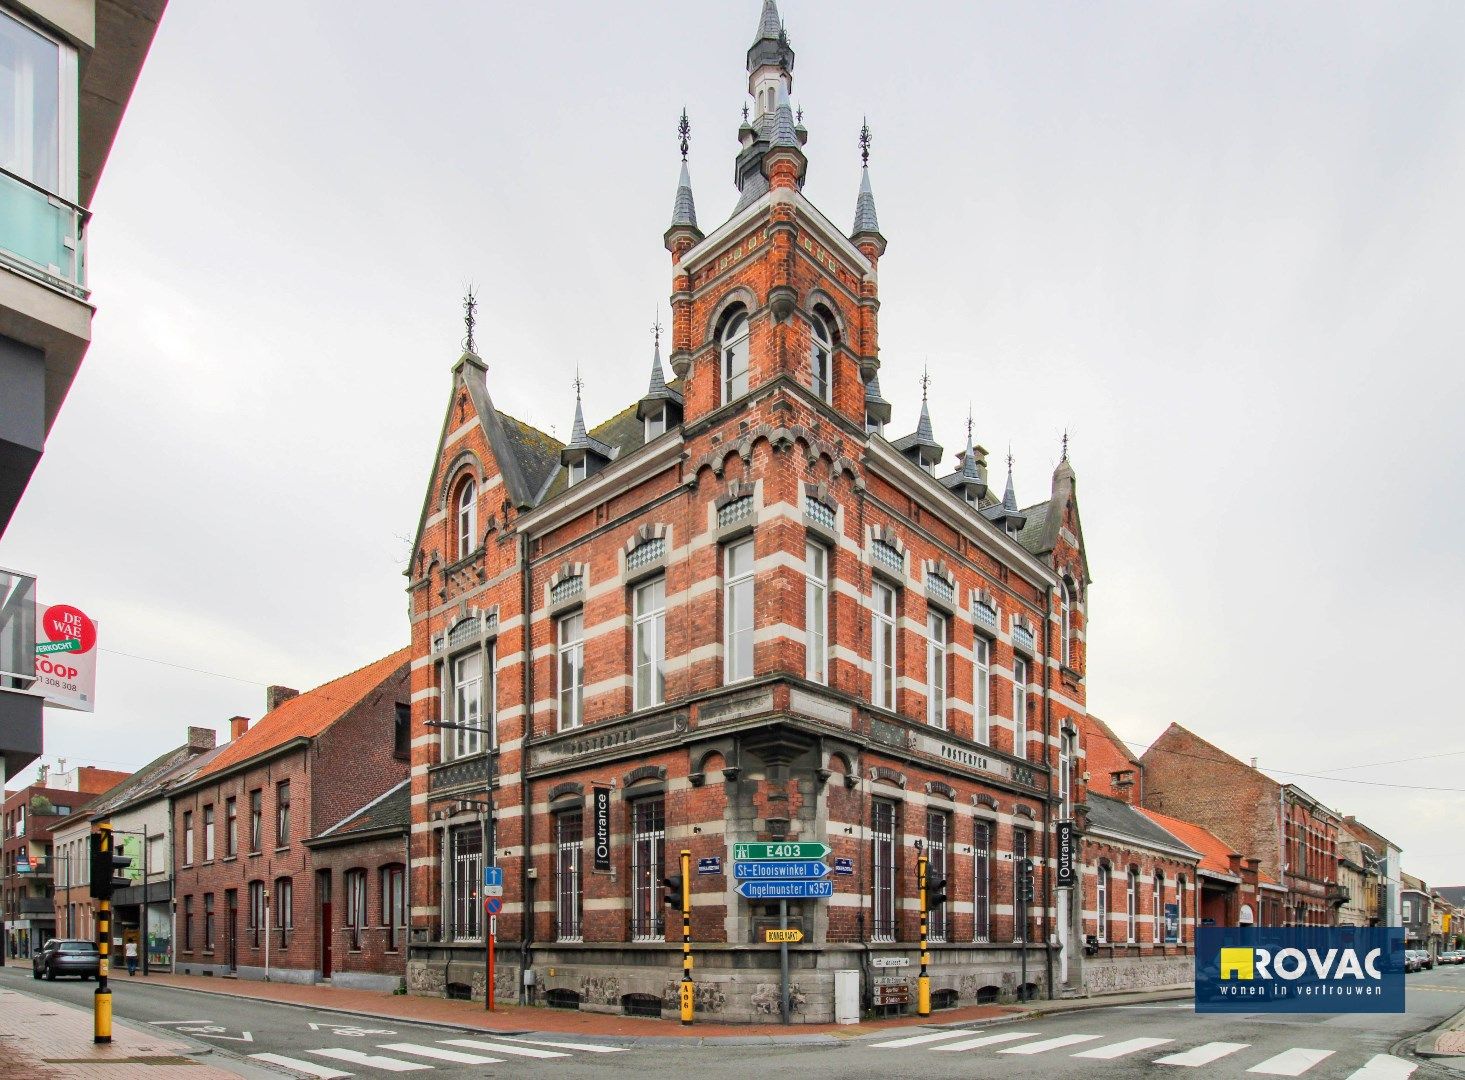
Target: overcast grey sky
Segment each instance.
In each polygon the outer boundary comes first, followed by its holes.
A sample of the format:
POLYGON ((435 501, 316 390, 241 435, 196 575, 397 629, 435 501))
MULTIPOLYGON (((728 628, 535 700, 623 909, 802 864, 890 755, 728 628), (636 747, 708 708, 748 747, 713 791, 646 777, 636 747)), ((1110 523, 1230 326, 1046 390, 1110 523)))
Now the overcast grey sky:
MULTIPOLYGON (((921 362, 930 360, 936 436, 957 451, 968 401, 994 462, 1011 442, 1022 502, 1044 496, 1065 425, 1071 430, 1091 563, 1090 707, 1138 746, 1175 720, 1369 823, 1406 848, 1405 866, 1436 884, 1465 881, 1465 740, 1458 703, 1433 686, 1434 646, 1453 656, 1461 562, 1461 260, 1465 239, 1465 4, 1014 4, 780 0, 797 57, 794 92, 810 131, 808 195, 837 223, 853 216, 861 114, 875 130, 872 176, 889 252, 881 264, 883 390, 896 405, 892 435, 914 429, 921 362), (1358 783, 1294 776, 1451 751, 1455 756, 1336 773, 1358 783)), ((649 364, 649 325, 671 289, 662 241, 676 180, 675 118, 685 102, 693 123, 691 169, 702 228, 710 231, 733 207, 732 161, 758 2, 174 3, 167 13, 100 186, 90 238, 96 339, 0 552, 0 563, 39 573, 44 599, 75 603, 101 621, 102 655, 95 715, 47 714, 49 755, 133 767, 182 740, 184 726, 261 713, 266 682, 310 687, 407 642, 403 568, 461 341, 459 299, 469 281, 481 294, 479 342, 497 405, 547 430, 568 433, 575 364, 585 372, 587 415, 603 419, 639 394, 649 364)))

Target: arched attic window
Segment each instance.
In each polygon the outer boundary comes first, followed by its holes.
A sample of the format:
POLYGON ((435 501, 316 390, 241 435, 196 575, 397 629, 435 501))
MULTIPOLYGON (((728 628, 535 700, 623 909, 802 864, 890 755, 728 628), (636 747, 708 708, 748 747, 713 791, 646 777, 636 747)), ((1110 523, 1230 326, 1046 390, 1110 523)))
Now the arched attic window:
POLYGON ((458 490, 455 521, 456 525, 457 555, 459 559, 466 558, 475 548, 477 529, 476 494, 476 484, 470 476, 462 482, 458 490))
POLYGON ((735 308, 726 316, 719 340, 722 386, 722 403, 727 403, 747 394, 749 387, 749 323, 746 310, 740 306, 735 308))
POLYGON ((827 310, 821 306, 814 309, 811 320, 812 331, 810 361, 811 377, 811 386, 816 396, 827 402, 831 399, 833 371, 833 345, 837 338, 837 327, 827 310))

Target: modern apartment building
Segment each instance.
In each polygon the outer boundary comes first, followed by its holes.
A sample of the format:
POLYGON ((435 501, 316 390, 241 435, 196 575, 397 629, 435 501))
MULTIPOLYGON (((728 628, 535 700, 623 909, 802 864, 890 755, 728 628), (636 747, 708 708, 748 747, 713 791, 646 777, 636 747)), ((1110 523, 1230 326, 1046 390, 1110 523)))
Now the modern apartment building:
MULTIPOLYGON (((86 237, 91 199, 167 0, 0 0, 0 538, 4 532, 41 456, 48 436, 89 344, 93 314, 87 270, 86 237)), ((35 641, 33 577, 0 569, 0 748, 7 780, 36 759, 42 751, 42 701, 24 692, 32 682, 35 641)))

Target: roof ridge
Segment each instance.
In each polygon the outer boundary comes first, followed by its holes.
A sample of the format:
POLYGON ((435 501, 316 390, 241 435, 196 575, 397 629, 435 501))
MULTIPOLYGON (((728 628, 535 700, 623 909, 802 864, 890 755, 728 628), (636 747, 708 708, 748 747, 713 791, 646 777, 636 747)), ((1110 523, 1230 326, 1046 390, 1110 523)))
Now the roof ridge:
POLYGON ((284 701, 275 709, 263 714, 268 716, 285 708, 295 701, 308 695, 312 695, 332 685, 353 677, 402 653, 410 653, 412 647, 409 643, 341 675, 331 679, 284 701))

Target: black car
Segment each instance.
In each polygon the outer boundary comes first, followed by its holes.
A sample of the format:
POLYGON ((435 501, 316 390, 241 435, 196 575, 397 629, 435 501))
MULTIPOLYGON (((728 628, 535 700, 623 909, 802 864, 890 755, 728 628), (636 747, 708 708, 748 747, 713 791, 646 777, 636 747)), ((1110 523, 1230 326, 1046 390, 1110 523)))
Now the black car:
POLYGON ((54 980, 58 975, 79 977, 83 980, 99 976, 100 956, 96 942, 81 939, 50 939, 32 959, 34 979, 54 980))

